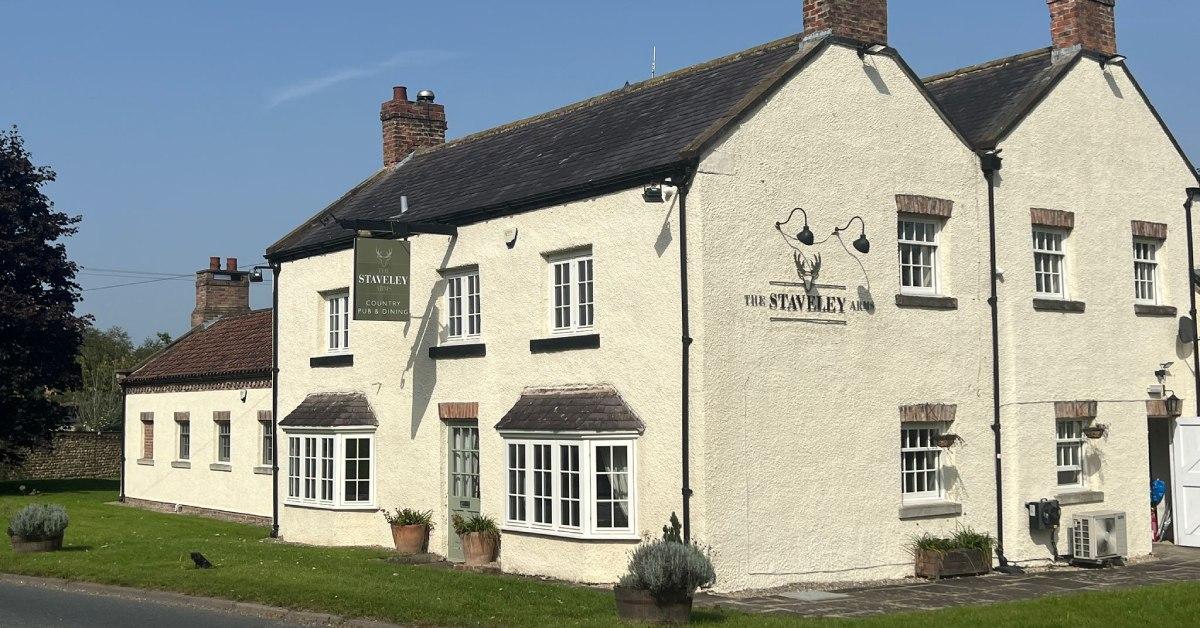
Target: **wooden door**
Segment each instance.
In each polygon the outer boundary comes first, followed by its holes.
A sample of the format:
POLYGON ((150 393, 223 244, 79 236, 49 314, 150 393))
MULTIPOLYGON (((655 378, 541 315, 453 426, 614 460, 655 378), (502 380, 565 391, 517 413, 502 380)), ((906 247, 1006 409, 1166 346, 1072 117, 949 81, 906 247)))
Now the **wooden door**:
POLYGON ((448 541, 448 560, 458 562, 463 560, 461 541, 449 523, 455 514, 467 519, 480 513, 479 460, 479 435, 477 426, 465 424, 450 424, 448 432, 448 509, 449 514, 447 527, 448 541))
POLYGON ((1177 418, 1172 446, 1173 470, 1175 488, 1173 498, 1175 537, 1175 544, 1200 548, 1200 418, 1177 418))

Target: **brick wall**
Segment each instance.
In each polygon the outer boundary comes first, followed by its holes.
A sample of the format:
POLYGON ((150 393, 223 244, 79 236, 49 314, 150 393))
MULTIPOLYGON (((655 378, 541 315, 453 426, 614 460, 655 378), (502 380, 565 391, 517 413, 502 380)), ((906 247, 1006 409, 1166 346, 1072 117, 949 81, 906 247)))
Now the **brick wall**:
POLYGON ((393 99, 382 103, 380 117, 382 125, 384 166, 390 166, 402 160, 410 153, 419 148, 444 144, 447 126, 444 106, 428 101, 408 101, 406 87, 396 85, 393 89, 393 99))
POLYGON ((886 44, 888 40, 888 7, 887 0, 805 0, 803 6, 804 33, 806 37, 815 33, 829 31, 834 35, 848 38, 867 43, 875 43, 886 44))
POLYGON ((97 478, 117 478, 120 472, 121 433, 117 432, 92 433, 88 432, 56 432, 49 447, 31 451, 22 466, 17 468, 0 466, 0 480, 53 479, 97 478))

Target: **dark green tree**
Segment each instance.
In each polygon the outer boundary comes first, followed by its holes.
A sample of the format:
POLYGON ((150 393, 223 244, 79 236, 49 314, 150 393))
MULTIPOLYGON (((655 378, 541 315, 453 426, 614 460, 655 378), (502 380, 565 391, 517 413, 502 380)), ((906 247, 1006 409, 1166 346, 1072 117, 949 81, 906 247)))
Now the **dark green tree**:
POLYGON ((78 354, 87 319, 76 314, 76 303, 82 298, 75 278, 77 266, 69 260, 62 239, 74 234, 79 219, 57 211, 41 189, 56 177, 50 167, 34 165, 15 126, 0 135, 0 463, 19 463, 27 448, 48 441, 53 431, 68 421, 69 411, 58 401, 56 392, 76 386, 79 379, 78 354))

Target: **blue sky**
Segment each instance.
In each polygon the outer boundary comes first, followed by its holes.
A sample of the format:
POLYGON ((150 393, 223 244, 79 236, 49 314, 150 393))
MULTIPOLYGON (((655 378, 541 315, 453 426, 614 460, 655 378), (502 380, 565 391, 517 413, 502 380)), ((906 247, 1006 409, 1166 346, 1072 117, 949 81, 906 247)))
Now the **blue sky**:
MULTIPOLYGON (((0 125, 18 124, 37 162, 54 166, 60 179, 47 190, 60 209, 84 217, 79 234, 68 242, 73 259, 90 268, 185 274, 205 266, 208 255, 237 256, 244 263, 254 263, 265 247, 380 166, 379 106, 394 84, 433 89, 446 107, 451 136, 464 135, 607 91, 648 76, 651 46, 657 46, 659 72, 671 71, 802 30, 801 0, 707 2, 699 0, 576 2, 190 2, 57 2, 4 0, 0 6, 6 27, 0 42, 0 125)), ((891 0, 891 40, 920 75, 925 75, 1049 45, 1048 14, 1044 0, 891 0)), ((1124 0, 1118 4, 1118 39, 1130 66, 1190 155, 1200 155, 1200 121, 1192 114, 1200 89, 1193 78, 1195 50, 1189 36, 1200 24, 1200 3, 1188 0, 1124 0)), ((175 279, 108 289, 94 289, 133 280, 95 269, 82 277, 84 306, 100 326, 123 325, 138 339, 158 330, 184 332, 193 303, 192 278, 175 279)), ((254 286, 253 305, 269 306, 270 283, 254 286)))

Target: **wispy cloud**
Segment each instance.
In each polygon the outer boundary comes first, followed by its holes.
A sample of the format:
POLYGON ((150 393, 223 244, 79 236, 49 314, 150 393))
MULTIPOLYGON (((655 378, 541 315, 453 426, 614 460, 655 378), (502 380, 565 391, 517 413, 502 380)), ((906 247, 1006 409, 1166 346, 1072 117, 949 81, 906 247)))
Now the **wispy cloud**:
POLYGON ((266 108, 270 109, 286 102, 310 96, 347 81, 373 76, 391 68, 430 65, 451 60, 460 56, 457 52, 438 50, 413 50, 401 52, 382 62, 366 66, 345 68, 317 77, 297 82, 279 89, 269 96, 266 108))

